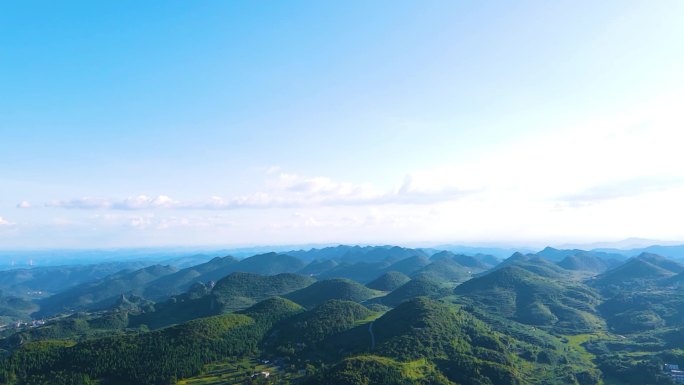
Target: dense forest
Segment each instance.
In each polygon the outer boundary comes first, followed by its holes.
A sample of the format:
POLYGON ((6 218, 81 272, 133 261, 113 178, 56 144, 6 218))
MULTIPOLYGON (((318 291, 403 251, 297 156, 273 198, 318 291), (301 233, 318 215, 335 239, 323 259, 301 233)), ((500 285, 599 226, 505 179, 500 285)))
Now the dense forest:
MULTIPOLYGON (((14 289, 19 284, 11 271, 0 272, 0 286, 12 294, 2 296, 2 317, 14 323, 1 329, 0 383, 16 385, 43 384, 288 384, 402 384, 554 385, 673 384, 673 376, 662 368, 665 363, 684 365, 684 266, 677 261, 647 252, 633 256, 578 250, 546 249, 536 254, 515 254, 501 262, 488 255, 462 255, 440 250, 387 247, 342 247, 287 254, 268 253, 244 259, 216 258, 182 269, 171 266, 135 266, 106 274, 94 275, 95 268, 74 267, 73 275, 84 274, 82 283, 59 286, 57 276, 49 283, 53 294, 39 299, 21 297, 14 289)), ((31 274, 41 277, 40 267, 31 274)), ((32 285, 24 277, 20 285, 32 285)))

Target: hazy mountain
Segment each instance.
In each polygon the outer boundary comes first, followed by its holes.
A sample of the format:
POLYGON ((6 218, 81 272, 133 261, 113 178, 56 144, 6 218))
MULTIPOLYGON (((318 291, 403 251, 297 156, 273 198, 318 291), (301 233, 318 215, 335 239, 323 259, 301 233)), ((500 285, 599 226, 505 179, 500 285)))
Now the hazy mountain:
MULTIPOLYGON (((505 259, 515 252, 528 253, 532 252, 532 249, 523 247, 519 248, 495 247, 485 247, 458 245, 439 245, 434 247, 434 249, 445 250, 450 251, 456 254, 471 255, 478 255, 493 256, 498 259, 505 259)), ((495 263, 497 261, 491 261, 495 263)))
POLYGON ((320 278, 341 278, 350 279, 358 282, 365 283, 371 281, 379 275, 389 270, 390 263, 386 261, 380 262, 359 262, 351 263, 343 262, 331 269, 324 272, 319 275, 320 278))
POLYGON ((493 269, 496 270, 511 266, 515 266, 529 271, 547 278, 567 278, 569 272, 561 267, 545 258, 532 254, 523 255, 522 253, 514 253, 512 256, 502 262, 493 269))
POLYGON ((609 293, 613 293, 624 289, 634 288, 634 286, 655 285, 657 281, 670 277, 682 272, 684 268, 683 266, 675 262, 654 254, 642 253, 641 255, 631 258, 622 264, 611 270, 609 270, 590 281, 591 285, 609 293))
POLYGON ((289 255, 272 252, 270 253, 260 254, 240 260, 235 271, 254 273, 266 275, 270 275, 282 273, 293 273, 304 268, 305 264, 302 260, 289 255))
POLYGON ((315 283, 314 279, 309 277, 290 273, 284 273, 275 275, 267 276, 251 273, 235 272, 218 281, 210 294, 223 311, 245 308, 270 297, 285 295, 307 287, 315 283))
POLYGON ((427 257, 420 255, 416 255, 398 261, 392 264, 385 269, 391 271, 397 271, 407 275, 409 275, 419 270, 430 263, 430 261, 427 257))
POLYGON ((331 259, 321 260, 315 259, 305 266, 305 267, 298 271, 299 274, 308 275, 318 275, 327 271, 331 270, 339 264, 337 262, 331 259))
POLYGON ((620 261, 613 259, 604 259, 587 252, 579 252, 579 253, 567 256, 562 261, 558 262, 558 265, 567 270, 584 271, 595 273, 601 273, 617 266, 622 263, 620 261))
POLYGON ((0 324, 5 324, 19 320, 31 320, 30 314, 38 310, 38 306, 33 302, 17 297, 4 295, 4 293, 0 292, 0 324))
POLYGON ((149 263, 135 261, 133 262, 110 262, 86 265, 62 266, 23 268, 0 271, 0 290, 8 294, 26 297, 41 297, 59 292, 86 282, 97 280, 125 269, 138 269, 149 265, 149 263))
POLYGON ((387 261, 392 262, 415 256, 419 256, 428 257, 427 253, 419 249, 413 249, 394 246, 357 246, 339 245, 339 246, 316 249, 288 251, 285 254, 299 258, 303 260, 319 260, 332 259, 338 262, 344 262, 350 264, 357 262, 376 262, 387 261))
POLYGON ((455 262, 464 267, 470 268, 472 270, 480 271, 485 270, 494 266, 500 262, 491 256, 485 256, 481 254, 476 256, 471 256, 460 254, 455 254, 449 251, 441 251, 431 256, 430 260, 432 261, 449 260, 455 262), (491 263, 494 259, 495 263, 491 263))
POLYGON ((230 256, 225 257, 216 257, 207 262, 180 270, 176 272, 160 278, 148 284, 143 293, 145 297, 158 300, 182 293, 192 286, 195 282, 203 282, 216 281, 236 270, 238 264, 238 260, 230 256))
POLYGON ((556 249, 549 246, 540 251, 535 254, 554 262, 559 262, 565 258, 569 256, 575 255, 584 252, 584 250, 574 249, 568 249, 562 250, 556 249))
POLYGON ((176 272, 177 270, 170 266, 155 265, 133 271, 126 270, 108 276, 102 279, 93 282, 82 284, 40 301, 40 314, 51 314, 64 311, 71 311, 81 309, 92 309, 110 306, 123 294, 141 294, 147 284, 163 276, 176 272))

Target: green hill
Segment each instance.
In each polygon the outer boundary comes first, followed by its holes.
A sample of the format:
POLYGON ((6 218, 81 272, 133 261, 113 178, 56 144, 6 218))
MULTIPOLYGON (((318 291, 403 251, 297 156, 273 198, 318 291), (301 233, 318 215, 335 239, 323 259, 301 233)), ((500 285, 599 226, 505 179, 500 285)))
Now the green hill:
POLYGON ((383 304, 390 306, 395 306, 409 299, 422 296, 437 298, 450 294, 450 290, 444 287, 435 281, 424 279, 413 279, 393 291, 380 299, 383 304))
POLYGON ((282 298, 274 298, 244 311, 240 314, 229 314, 195 320, 179 325, 152 332, 108 337, 86 341, 76 344, 51 341, 28 343, 0 363, 0 383, 10 383, 10 378, 15 378, 19 383, 42 384, 90 384, 94 380, 103 380, 107 383, 151 385, 176 383, 176 379, 195 375, 201 372, 205 364, 233 355, 255 354, 259 342, 275 323, 299 313, 302 309, 295 304, 282 298))
POLYGON ((308 287, 316 281, 312 278, 296 274, 286 273, 269 276, 260 275, 251 273, 236 272, 231 274, 217 282, 212 291, 211 296, 223 311, 229 311, 247 307, 270 297, 281 296, 308 287))
POLYGON ((376 341, 375 353, 403 361, 409 361, 425 357, 434 359, 442 373, 452 381, 457 383, 480 384, 494 383, 499 384, 515 384, 519 382, 511 361, 511 357, 499 335, 471 316, 448 305, 422 297, 405 302, 376 320, 373 325, 376 341))
POLYGON ((419 384, 442 385, 455 385, 450 381, 435 368, 434 364, 426 361, 403 363, 386 357, 365 355, 344 359, 322 374, 309 380, 306 385, 330 384, 341 385, 406 385, 419 384))
POLYGON ((459 283, 467 280, 471 278, 472 271, 468 268, 465 267, 450 259, 439 259, 417 271, 413 276, 413 278, 418 278, 422 279, 448 283, 459 283))
POLYGON ((606 301, 599 306, 601 313, 605 318, 610 329, 616 333, 625 334, 644 332, 667 327, 684 327, 684 293, 680 290, 650 290, 638 292, 622 292, 606 301))
POLYGON ((307 287, 289 294, 287 298, 307 308, 311 308, 324 302, 333 299, 346 300, 356 302, 361 302, 369 299, 378 296, 379 292, 368 288, 356 282, 346 279, 330 279, 319 281, 307 287))
POLYGON ((595 307, 600 301, 598 294, 582 284, 570 281, 546 278, 514 265, 499 269, 480 277, 472 279, 458 286, 454 292, 476 306, 485 309, 491 313, 531 325, 547 327, 570 333, 594 331, 601 324, 595 315, 595 307))
POLYGON ((625 290, 631 291, 640 288, 656 286, 658 283, 676 275, 676 271, 669 270, 671 269, 678 270, 678 264, 673 265, 667 261, 663 261, 663 257, 655 258, 651 255, 641 256, 631 258, 621 265, 600 275, 592 280, 588 281, 588 284, 601 290, 605 295, 610 296, 617 294, 625 290))
POLYGON ((654 265, 677 274, 684 272, 684 265, 672 260, 656 254, 645 252, 636 257, 636 258, 650 263, 654 265))
POLYGON ((270 276, 266 276, 250 273, 235 272, 230 274, 217 282, 211 289, 205 285, 201 284, 194 285, 189 292, 182 295, 175 296, 164 302, 158 303, 154 306, 155 310, 131 316, 129 326, 134 327, 145 325, 151 329, 156 329, 202 317, 206 317, 237 310, 244 309, 268 298, 283 295, 308 286, 316 281, 312 278, 295 274, 286 273, 270 276))
POLYGON ((372 281, 366 285, 367 287, 375 290, 384 291, 390 291, 394 290, 407 282, 411 280, 408 276, 400 272, 394 271, 389 271, 372 281))
POLYGON ((556 264, 546 259, 533 254, 524 255, 520 253, 514 253, 511 257, 505 260, 494 268, 495 270, 511 266, 515 266, 526 270, 538 275, 549 278, 558 279, 567 279, 569 272, 556 264))
POLYGON ((319 348, 325 351, 325 346, 319 346, 322 341, 331 336, 354 327, 358 322, 371 316, 374 312, 355 302, 336 300, 331 300, 323 303, 313 309, 284 321, 274 332, 277 340, 271 343, 280 352, 319 348))
POLYGON ((616 261, 613 260, 607 261, 601 258, 585 252, 582 252, 568 256, 558 263, 558 265, 567 270, 580 271, 585 271, 593 273, 600 273, 604 272, 610 268, 615 266, 616 261))

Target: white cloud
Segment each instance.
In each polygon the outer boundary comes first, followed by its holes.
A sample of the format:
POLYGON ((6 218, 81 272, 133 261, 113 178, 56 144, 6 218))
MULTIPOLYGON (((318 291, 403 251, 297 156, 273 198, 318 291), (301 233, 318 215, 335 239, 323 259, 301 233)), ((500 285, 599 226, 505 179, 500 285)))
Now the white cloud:
POLYGON ((121 200, 112 200, 101 198, 86 197, 68 200, 64 200, 52 201, 45 204, 46 207, 54 208, 77 209, 84 209, 88 210, 99 209, 134 210, 161 208, 171 208, 178 207, 180 202, 176 201, 165 195, 160 195, 154 198, 143 195, 133 197, 129 197, 121 200))
POLYGON ((32 207, 29 201, 23 200, 25 201, 22 201, 16 205, 17 208, 24 209, 30 208, 32 207))
POLYGON ((85 197, 77 199, 47 202, 46 207, 73 209, 149 210, 154 209, 232 210, 237 209, 310 207, 319 206, 404 204, 428 204, 458 199, 478 191, 459 189, 453 186, 444 186, 437 188, 430 186, 425 187, 415 183, 409 175, 402 185, 396 189, 382 190, 370 184, 355 184, 347 182, 339 182, 327 177, 306 177, 295 174, 280 173, 266 181, 266 190, 250 194, 227 197, 213 196, 204 201, 181 202, 163 194, 153 198, 143 195, 117 200, 85 197))
POLYGON ((0 226, 9 226, 14 224, 6 220, 2 217, 0 217, 0 226))
POLYGON ((107 209, 113 206, 111 202, 105 199, 88 197, 79 198, 69 200, 51 201, 46 203, 45 206, 51 208, 79 209, 107 209))

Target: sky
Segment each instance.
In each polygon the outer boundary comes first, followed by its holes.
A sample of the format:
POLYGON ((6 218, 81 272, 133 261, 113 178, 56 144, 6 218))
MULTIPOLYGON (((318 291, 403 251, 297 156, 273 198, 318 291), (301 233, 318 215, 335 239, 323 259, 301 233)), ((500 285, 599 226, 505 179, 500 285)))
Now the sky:
POLYGON ((0 3, 0 249, 339 243, 386 244, 439 243, 533 245, 607 241, 636 237, 684 242, 684 150, 684 1, 391 1, 115 1, 7 1, 0 3))

